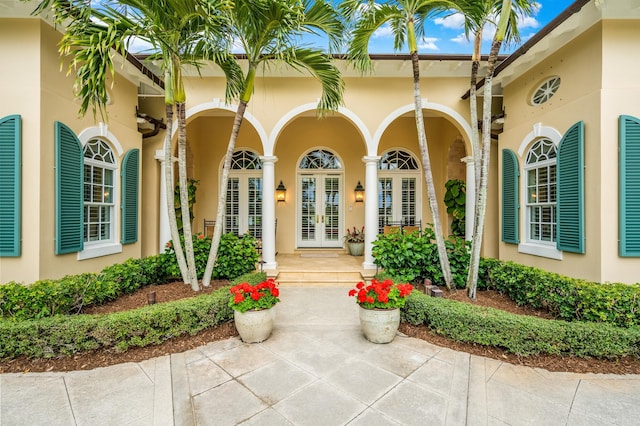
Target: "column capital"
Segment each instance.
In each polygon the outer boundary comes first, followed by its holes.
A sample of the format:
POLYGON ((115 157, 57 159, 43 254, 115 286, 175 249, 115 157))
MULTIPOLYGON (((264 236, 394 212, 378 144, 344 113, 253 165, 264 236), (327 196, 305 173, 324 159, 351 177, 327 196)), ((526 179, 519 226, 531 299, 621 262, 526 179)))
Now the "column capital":
POLYGON ((264 163, 274 163, 278 161, 278 157, 276 156, 259 156, 260 160, 264 163))
MULTIPOLYGON (((165 162, 165 158, 164 153, 165 155, 164 149, 160 150, 156 150, 155 153, 154 158, 161 163, 163 163, 165 162)), ((172 157, 172 162, 177 162, 178 160, 178 158, 174 157, 172 157)))
POLYGON ((382 157, 378 156, 365 156, 361 158, 364 163, 377 163, 380 159, 382 157))
POLYGON ((474 162, 474 157, 472 156, 468 156, 461 158, 460 161, 465 163, 470 164, 474 162))

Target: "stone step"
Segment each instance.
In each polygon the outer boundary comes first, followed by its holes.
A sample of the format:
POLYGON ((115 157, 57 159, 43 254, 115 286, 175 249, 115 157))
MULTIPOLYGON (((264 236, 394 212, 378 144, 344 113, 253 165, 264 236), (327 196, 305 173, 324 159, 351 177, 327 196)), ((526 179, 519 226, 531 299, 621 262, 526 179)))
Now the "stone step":
POLYGON ((275 278, 276 282, 281 286, 338 286, 351 287, 364 279, 360 272, 308 272, 310 271, 301 272, 281 271, 275 278))

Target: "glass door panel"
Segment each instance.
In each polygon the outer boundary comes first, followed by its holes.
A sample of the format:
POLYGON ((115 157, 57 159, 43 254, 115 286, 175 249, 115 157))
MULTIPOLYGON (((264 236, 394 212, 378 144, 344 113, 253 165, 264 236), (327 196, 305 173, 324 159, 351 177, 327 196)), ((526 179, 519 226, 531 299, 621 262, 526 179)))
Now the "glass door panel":
POLYGON ((342 214, 341 175, 329 174, 301 174, 298 180, 298 222, 297 243, 299 247, 342 247, 342 214))

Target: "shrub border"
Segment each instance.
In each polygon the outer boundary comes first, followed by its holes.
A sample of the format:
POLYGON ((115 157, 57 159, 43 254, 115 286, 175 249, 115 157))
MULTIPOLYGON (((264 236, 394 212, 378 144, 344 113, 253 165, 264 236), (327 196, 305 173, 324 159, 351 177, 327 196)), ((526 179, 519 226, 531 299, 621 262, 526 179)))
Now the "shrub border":
POLYGON ((433 297, 414 291, 407 299, 405 306, 402 310, 402 320, 414 325, 427 325, 436 333, 457 341, 497 347, 521 356, 527 356, 543 354, 566 356, 571 355, 584 358, 589 357, 611 359, 631 355, 640 357, 640 329, 636 327, 630 328, 622 328, 603 323, 571 322, 544 319, 507 313, 493 308, 479 307, 457 301, 433 297))
MULTIPOLYGON (((129 311, 102 315, 59 315, 52 317, 19 321, 11 320, 0 320, 0 358, 7 359, 23 356, 31 358, 49 358, 98 349, 110 349, 121 353, 132 347, 141 347, 161 343, 171 338, 187 334, 194 335, 203 330, 230 321, 233 317, 233 311, 228 305, 230 286, 226 286, 211 293, 190 298, 143 307, 129 311)), ((266 277, 266 273, 250 273, 239 277, 231 281, 230 285, 245 281, 249 282, 260 281, 266 277)))

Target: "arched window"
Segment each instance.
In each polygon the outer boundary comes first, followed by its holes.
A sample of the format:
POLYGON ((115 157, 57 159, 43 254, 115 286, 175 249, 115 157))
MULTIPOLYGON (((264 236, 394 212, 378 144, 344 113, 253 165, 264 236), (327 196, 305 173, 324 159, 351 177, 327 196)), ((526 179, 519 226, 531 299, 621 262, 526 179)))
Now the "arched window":
POLYGON ((261 238, 262 226, 262 162, 257 154, 245 149, 235 151, 232 158, 231 169, 227 186, 227 199, 225 215, 225 232, 240 235, 248 232, 256 238, 261 238))
POLYGON ((555 246, 557 221, 556 214, 556 203, 557 187, 556 164, 557 150, 555 145, 550 139, 540 139, 534 143, 527 153, 524 167, 525 173, 527 228, 527 241, 551 245, 555 246))
POLYGON ((378 188, 379 230, 381 234, 385 225, 401 224, 406 225, 415 225, 420 223, 420 176, 419 163, 412 153, 400 149, 395 149, 384 153, 378 163, 378 188))
POLYGON ((85 245, 108 242, 113 242, 115 238, 114 210, 115 206, 115 182, 114 177, 117 167, 113 152, 107 143, 99 139, 91 139, 84 147, 84 237, 85 245))
POLYGON ((321 150, 315 150, 310 152, 302 158, 299 165, 299 169, 315 169, 336 170, 343 169, 340 161, 334 154, 329 151, 320 149, 321 150))

